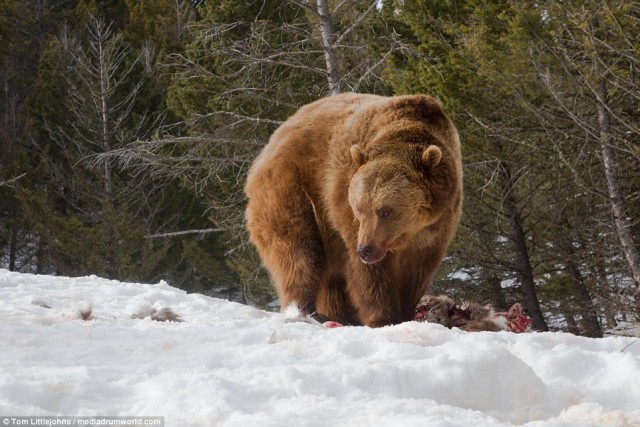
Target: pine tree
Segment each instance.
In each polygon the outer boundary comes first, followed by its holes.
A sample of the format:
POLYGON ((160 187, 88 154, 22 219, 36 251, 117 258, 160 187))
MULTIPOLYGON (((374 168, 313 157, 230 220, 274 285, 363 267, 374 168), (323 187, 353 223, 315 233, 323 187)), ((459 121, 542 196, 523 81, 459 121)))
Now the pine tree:
POLYGON ((31 158, 27 149, 31 140, 29 113, 29 103, 34 94, 34 85, 40 53, 52 25, 59 17, 58 9, 62 8, 62 1, 13 1, 8 0, 0 2, 0 75, 0 144, 0 186, 0 266, 19 271, 37 271, 37 237, 33 232, 30 219, 21 208, 19 198, 22 188, 35 185, 38 178, 37 159, 31 158))
POLYGON ((116 168, 104 155, 117 147, 147 135, 153 124, 139 104, 145 86, 143 71, 138 58, 104 20, 91 16, 86 27, 89 38, 81 41, 69 27, 58 37, 51 39, 41 61, 37 85, 38 91, 33 110, 41 143, 32 148, 40 157, 45 170, 46 184, 40 189, 25 189, 22 196, 24 206, 36 223, 41 239, 41 250, 55 272, 71 275, 91 272, 109 277, 125 279, 140 279, 153 275, 167 250, 167 245, 151 245, 143 239, 149 226, 147 216, 151 208, 145 203, 153 194, 132 177, 116 168))

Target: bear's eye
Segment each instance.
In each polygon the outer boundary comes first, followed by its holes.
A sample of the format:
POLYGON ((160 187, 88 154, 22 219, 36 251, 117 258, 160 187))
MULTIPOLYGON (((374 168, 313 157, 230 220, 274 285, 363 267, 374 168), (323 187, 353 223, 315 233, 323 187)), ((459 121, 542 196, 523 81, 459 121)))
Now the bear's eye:
POLYGON ((380 218, 388 218, 391 214, 393 210, 393 208, 387 207, 377 210, 376 215, 380 218))

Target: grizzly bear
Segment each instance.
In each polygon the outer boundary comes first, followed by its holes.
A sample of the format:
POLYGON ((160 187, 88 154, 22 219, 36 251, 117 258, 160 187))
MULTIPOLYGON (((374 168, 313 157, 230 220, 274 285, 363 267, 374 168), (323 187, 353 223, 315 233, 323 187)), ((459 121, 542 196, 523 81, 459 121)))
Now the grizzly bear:
POLYGON ((301 108, 276 130, 251 167, 245 187, 248 202, 246 220, 250 235, 275 286, 282 309, 294 302, 303 314, 347 324, 377 327, 412 320, 418 303, 433 279, 459 222, 462 199, 462 169, 459 137, 455 127, 435 99, 424 95, 389 97, 347 93, 321 99, 301 108))

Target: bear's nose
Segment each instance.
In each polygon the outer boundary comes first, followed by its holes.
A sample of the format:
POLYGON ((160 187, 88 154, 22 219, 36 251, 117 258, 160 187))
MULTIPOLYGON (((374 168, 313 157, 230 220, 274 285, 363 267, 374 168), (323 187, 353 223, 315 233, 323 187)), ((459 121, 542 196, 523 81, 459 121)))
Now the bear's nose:
POLYGON ((374 249, 370 246, 358 245, 357 248, 357 253, 360 258, 364 261, 366 261, 371 255, 374 249))
POLYGON ((357 245, 356 251, 361 260, 366 263, 375 263, 379 261, 383 258, 386 251, 382 251, 378 250, 373 246, 369 245, 357 245))

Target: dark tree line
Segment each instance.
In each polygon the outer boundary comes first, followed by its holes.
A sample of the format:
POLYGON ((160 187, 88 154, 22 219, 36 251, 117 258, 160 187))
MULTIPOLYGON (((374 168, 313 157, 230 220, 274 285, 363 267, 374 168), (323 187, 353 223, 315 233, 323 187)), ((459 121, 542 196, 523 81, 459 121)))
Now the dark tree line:
POLYGON ((142 0, 1 0, 0 5, 0 266, 15 271, 72 275, 96 274, 121 280, 164 281, 185 288, 268 307, 274 299, 244 230, 242 185, 249 165, 276 127, 303 104, 329 94, 350 91, 384 94, 425 93, 439 97, 461 131, 465 166, 465 207, 461 227, 433 291, 493 304, 500 309, 521 301, 540 330, 561 328, 594 337, 640 315, 640 75, 640 5, 625 1, 510 1, 236 0, 142 0))

